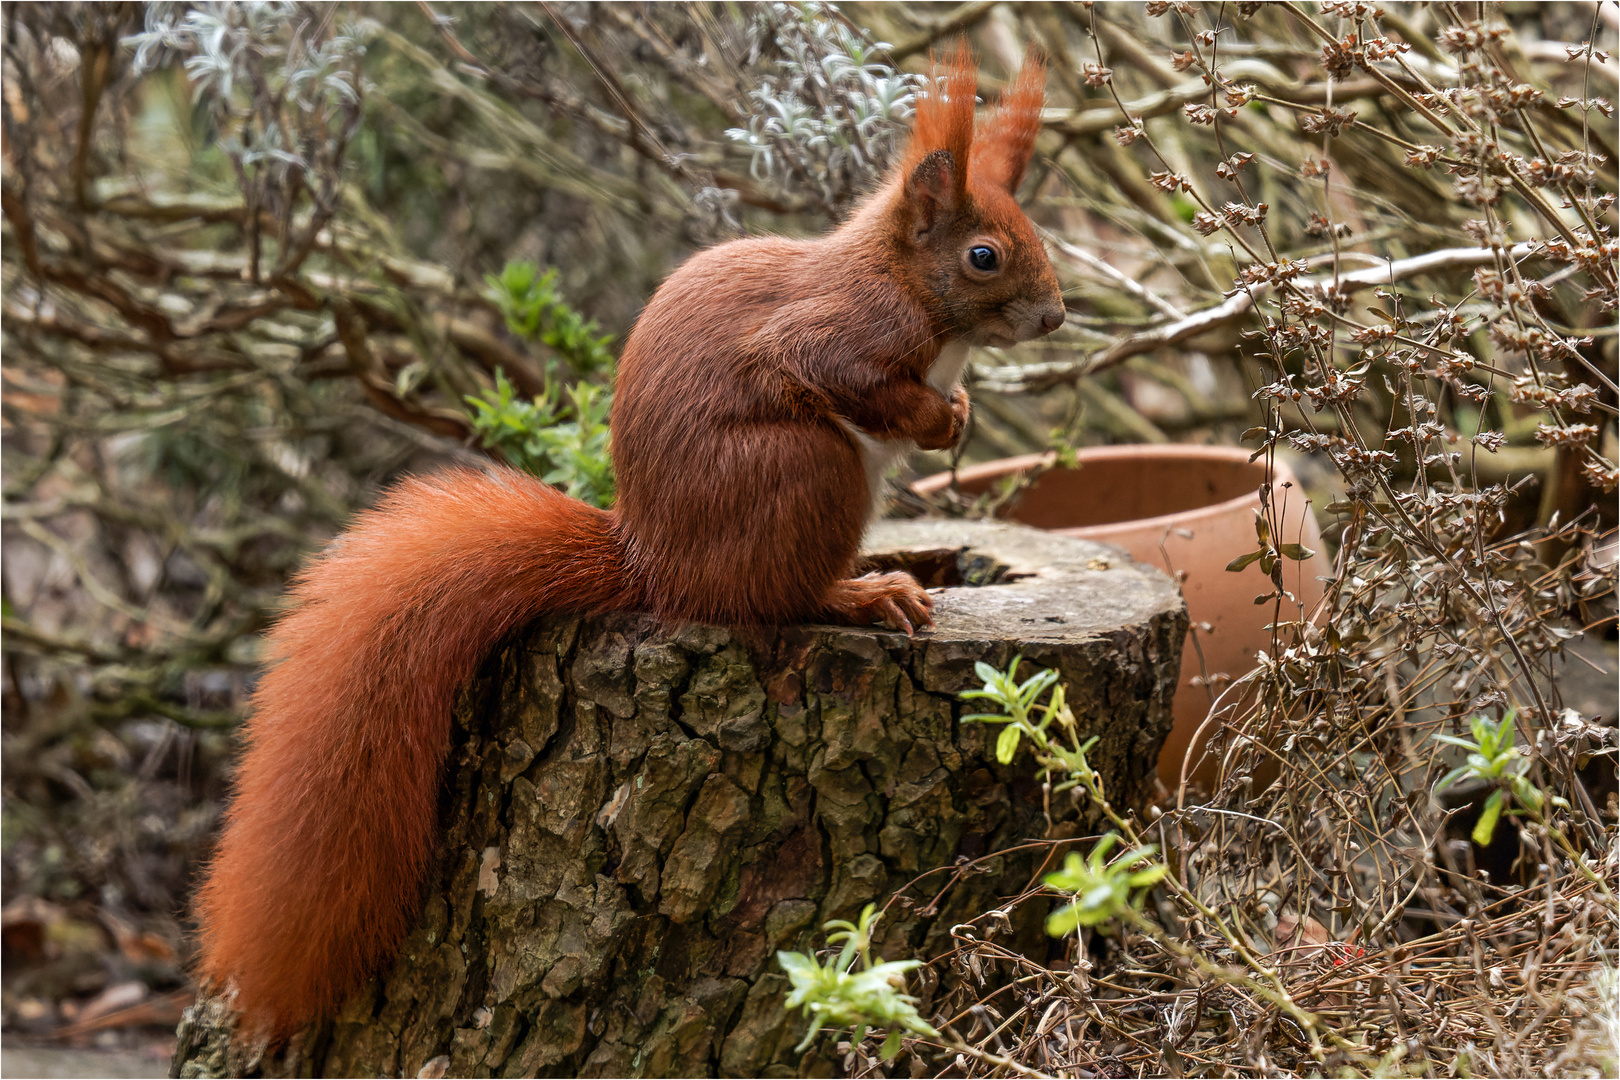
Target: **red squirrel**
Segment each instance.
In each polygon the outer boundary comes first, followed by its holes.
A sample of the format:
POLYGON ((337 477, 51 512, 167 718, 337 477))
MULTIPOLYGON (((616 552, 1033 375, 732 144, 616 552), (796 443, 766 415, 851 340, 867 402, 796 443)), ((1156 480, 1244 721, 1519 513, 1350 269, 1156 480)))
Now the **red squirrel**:
POLYGON ((302 570, 292 588, 293 605, 268 636, 271 665, 258 684, 223 834, 197 899, 203 980, 234 991, 245 1029, 278 1038, 327 1015, 395 953, 415 916, 435 846, 438 785, 450 744, 453 697, 498 639, 541 612, 643 610, 670 624, 774 625, 814 619, 912 630, 930 624, 931 597, 906 573, 850 577, 884 467, 911 447, 948 448, 960 438, 969 407, 959 380, 969 344, 1004 346, 1051 333, 1065 318, 1060 288, 1040 240, 1014 198, 1039 132, 1045 70, 1034 50, 987 122, 974 134, 975 66, 962 48, 919 99, 910 143, 898 166, 842 227, 818 239, 743 238, 697 253, 669 276, 644 309, 622 352, 611 421, 618 504, 598 510, 512 469, 458 470, 401 482, 302 570))

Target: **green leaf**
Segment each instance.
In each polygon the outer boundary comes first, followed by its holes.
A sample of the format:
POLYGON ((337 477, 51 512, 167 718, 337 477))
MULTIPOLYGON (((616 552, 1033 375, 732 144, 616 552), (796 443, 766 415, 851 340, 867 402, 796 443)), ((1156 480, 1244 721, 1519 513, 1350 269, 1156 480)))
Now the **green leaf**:
POLYGON ((998 738, 996 748, 996 757, 999 763, 1006 765, 1011 763, 1016 753, 1022 731, 1018 725, 1008 725, 1003 730, 998 738))
POLYGON ((1046 920, 1046 931, 1050 937, 1061 937, 1075 930, 1080 924, 1080 913, 1077 905, 1070 903, 1052 912, 1046 920))
POLYGON ((1155 864, 1146 869, 1132 874, 1128 879, 1129 884, 1134 888, 1146 888, 1156 884, 1168 874, 1169 870, 1168 866, 1164 864, 1155 864))
POLYGON ((1074 891, 1080 887, 1085 869, 1085 863, 1079 853, 1071 851, 1066 855, 1063 867, 1044 876, 1042 881, 1051 887, 1066 891, 1074 891))
POLYGON ((1545 797, 1542 791, 1532 784, 1522 776, 1514 775, 1511 779, 1511 788, 1515 798, 1533 812, 1540 812, 1545 797))
POLYGON ((1083 920, 1089 912, 1104 911, 1104 917, 1112 913, 1113 903, 1118 892, 1113 883, 1106 880, 1085 890, 1080 896, 1079 904, 1082 910, 1083 920))
POLYGON ((796 952, 778 951, 777 956, 778 962, 783 969, 791 978, 794 974, 818 967, 811 957, 796 952))
POLYGON ((881 1047, 880 1054, 881 1060, 888 1061, 893 1059, 902 1047, 902 1030, 897 1028, 891 1030, 881 1047))
POLYGON ((1505 790, 1498 788, 1486 801, 1471 835, 1473 842, 1483 847, 1488 846, 1491 842, 1502 811, 1505 795, 1505 790))
POLYGON ((1225 568, 1228 572, 1239 572, 1258 560, 1267 553, 1266 548, 1261 548, 1233 559, 1225 568))
POLYGON ((1114 859, 1113 863, 1121 867, 1130 867, 1150 858, 1157 853, 1157 847, 1153 845, 1144 845, 1122 853, 1114 859))
POLYGON ((816 1035, 822 1027, 823 1020, 819 1013, 812 1013, 812 1022, 803 1040, 794 1048, 794 1052, 801 1053, 807 1050, 812 1044, 816 1035))
POLYGON ((1434 789, 1436 794, 1443 791, 1463 776, 1468 774, 1472 771, 1466 766, 1461 766, 1448 772, 1437 784, 1434 789))
POLYGON ((1019 686, 1019 697, 1032 700, 1058 680, 1058 675, 1056 671, 1049 669, 1043 669, 1019 686))

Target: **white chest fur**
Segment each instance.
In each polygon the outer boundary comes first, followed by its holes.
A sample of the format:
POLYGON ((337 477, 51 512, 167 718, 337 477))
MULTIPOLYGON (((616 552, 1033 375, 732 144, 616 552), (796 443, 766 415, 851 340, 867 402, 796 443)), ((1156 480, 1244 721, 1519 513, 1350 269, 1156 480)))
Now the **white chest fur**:
POLYGON ((969 348, 967 342, 960 340, 950 342, 944 347, 930 369, 927 377, 929 384, 942 393, 948 395, 951 389, 960 382, 968 360, 969 348))
MULTIPOLYGON (((875 514, 878 508, 884 478, 888 471, 914 449, 915 444, 909 439, 879 439, 844 420, 839 420, 840 425, 852 438, 860 454, 871 499, 870 513, 875 514)), ((968 360, 969 347, 965 341, 953 341, 945 346, 930 369, 927 378, 928 383, 942 394, 948 395, 959 382, 968 360)))

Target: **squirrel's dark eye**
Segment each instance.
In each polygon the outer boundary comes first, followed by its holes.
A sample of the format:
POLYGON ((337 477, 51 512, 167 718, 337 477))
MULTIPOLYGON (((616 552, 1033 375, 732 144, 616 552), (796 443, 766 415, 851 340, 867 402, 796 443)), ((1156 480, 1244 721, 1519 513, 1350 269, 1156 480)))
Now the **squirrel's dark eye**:
POLYGON ((968 256, 970 264, 973 268, 982 272, 990 272, 996 270, 999 260, 996 252, 987 245, 977 245, 969 249, 968 256))

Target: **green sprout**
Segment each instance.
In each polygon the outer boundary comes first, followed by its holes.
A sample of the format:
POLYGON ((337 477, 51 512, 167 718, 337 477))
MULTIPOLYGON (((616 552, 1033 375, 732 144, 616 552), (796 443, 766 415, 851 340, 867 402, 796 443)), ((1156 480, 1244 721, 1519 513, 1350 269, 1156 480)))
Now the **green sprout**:
MULTIPOLYGON (((1520 805, 1539 817, 1546 795, 1524 776, 1530 762, 1515 747, 1515 713, 1510 709, 1501 720, 1493 722, 1482 714, 1469 719, 1473 740, 1440 734, 1432 736, 1436 741, 1456 746, 1467 752, 1465 763, 1446 774, 1435 787, 1436 794, 1463 778, 1495 784, 1496 788, 1486 800, 1471 835, 1472 841, 1481 846, 1490 845, 1510 792, 1520 805)), ((1568 806, 1564 800, 1554 796, 1554 804, 1568 806)))
POLYGON ((1168 866, 1151 861, 1157 850, 1156 845, 1144 845, 1125 851, 1109 862, 1106 856, 1121 837, 1112 831, 1099 840, 1088 857, 1083 859, 1077 852, 1069 852, 1062 870, 1046 875, 1043 879, 1048 886, 1071 897, 1071 901, 1048 915, 1046 927, 1049 936, 1060 937, 1081 926, 1092 927, 1141 910, 1148 889, 1167 876, 1168 866))
MULTIPOLYGON (((1062 869, 1043 878, 1046 884, 1070 900, 1047 918, 1047 932, 1059 937, 1081 926, 1096 926, 1114 919, 1124 921, 1209 977, 1241 985, 1286 1013, 1310 1033, 1314 1046, 1322 1021, 1295 1004, 1277 971, 1264 964, 1224 917, 1169 874, 1167 866, 1154 860, 1158 847, 1144 843, 1133 824, 1108 802, 1102 778, 1089 764, 1086 753, 1098 742, 1096 736, 1080 743, 1077 723, 1054 672, 1042 671, 1021 683, 1015 678, 1022 656, 1015 656, 1005 673, 981 662, 975 668, 985 686, 958 694, 963 699, 988 699, 998 704, 1006 715, 978 714, 962 720, 1003 724, 1016 733, 998 738, 998 759, 1007 764, 1025 736, 1036 746, 1043 777, 1064 776, 1053 792, 1084 785, 1096 807, 1116 829, 1100 839, 1087 859, 1070 852, 1062 869), (1213 964, 1207 957, 1169 937, 1140 911, 1148 889, 1162 881, 1176 899, 1196 911, 1246 965, 1264 976, 1264 983, 1245 973, 1213 964), (1122 836, 1132 848, 1111 860, 1106 857, 1122 836), (1049 687, 1052 694, 1044 706, 1036 703, 1049 687)), ((1583 872, 1595 881, 1597 876, 1583 866, 1583 872)))
POLYGON ((963 692, 960 696, 964 699, 989 699, 1001 706, 1005 714, 973 714, 962 717, 963 722, 997 723, 1006 725, 997 740, 995 752, 998 762, 1006 766, 1013 760, 1022 735, 1027 733, 1032 736, 1050 722, 1053 710, 1049 704, 1042 721, 1032 722, 1030 718, 1036 699, 1057 681, 1057 673, 1049 669, 1041 670, 1020 684, 1016 680, 1016 673, 1022 656, 1015 658, 1005 674, 983 661, 976 663, 975 672, 986 682, 982 689, 963 692))
MULTIPOLYGON (((1027 737, 1035 744, 1044 775, 1057 771, 1068 778, 1052 790, 1063 791, 1082 783, 1093 788, 1096 778, 1084 755, 1098 741, 1095 736, 1078 745, 1076 720, 1066 702, 1065 688, 1057 684, 1058 673, 1046 668, 1020 683, 1015 677, 1022 658, 1016 655, 1005 673, 982 661, 977 663, 974 670, 984 682, 983 688, 960 693, 961 699, 986 699, 1001 707, 1003 713, 980 713, 963 716, 961 721, 1006 725, 997 739, 995 753, 998 763, 1010 765, 1023 738, 1027 737), (1054 722, 1067 738, 1068 746, 1054 738, 1054 722), (1052 692, 1045 705, 1037 705, 1038 700, 1049 688, 1052 692)), ((1100 797, 1100 789, 1092 793, 1100 797)))
MULTIPOLYGON (((997 761, 1009 765, 1025 736, 1034 744, 1045 778, 1056 774, 1064 778, 1052 788, 1055 793, 1084 784, 1102 811, 1121 828, 1129 829, 1108 804, 1101 780, 1085 756, 1098 740, 1094 736, 1080 743, 1077 723, 1055 671, 1043 668, 1021 683, 1016 676, 1022 657, 1016 655, 1005 672, 981 661, 974 669, 985 685, 959 694, 962 699, 989 700, 1002 708, 1002 714, 970 714, 962 721, 1005 724, 995 746, 997 761), (1037 702, 1050 689, 1050 695, 1043 706, 1037 702)), ((1047 919, 1047 932, 1057 938, 1081 926, 1093 926, 1139 912, 1146 890, 1166 876, 1167 866, 1150 861, 1158 847, 1141 844, 1108 861, 1108 853, 1121 837, 1112 831, 1100 839, 1087 859, 1071 851, 1062 869, 1043 878, 1047 885, 1072 898, 1069 903, 1053 912, 1047 919)))
POLYGON ((808 954, 779 951, 776 958, 794 987, 785 1004, 788 1009, 802 1007, 811 1020, 811 1026, 795 1052, 805 1051, 823 1027, 854 1029, 851 1046, 863 1040, 869 1026, 889 1030, 880 1052, 883 1060, 890 1060, 899 1052, 904 1031, 936 1039, 940 1033, 921 1018, 915 1007, 916 998, 904 993, 904 973, 922 965, 918 959, 873 963, 870 950, 872 931, 880 916, 873 905, 867 904, 856 923, 836 919, 824 925, 829 944, 843 943, 840 952, 823 964, 808 954), (861 970, 851 971, 858 958, 861 970))

